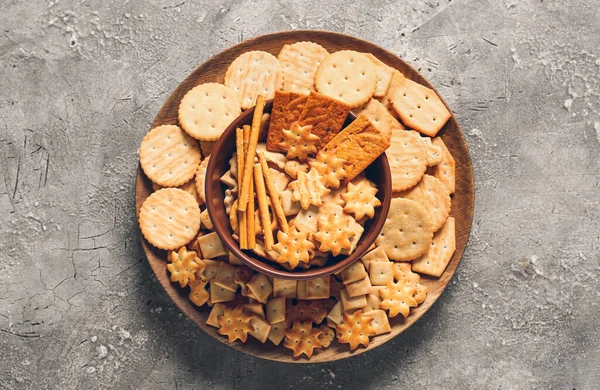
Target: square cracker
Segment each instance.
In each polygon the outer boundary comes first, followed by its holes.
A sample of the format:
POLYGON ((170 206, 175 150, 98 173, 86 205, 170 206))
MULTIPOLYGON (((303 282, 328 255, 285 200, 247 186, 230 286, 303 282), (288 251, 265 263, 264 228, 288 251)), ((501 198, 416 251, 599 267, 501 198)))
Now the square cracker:
POLYGON ((383 97, 388 89, 393 73, 393 69, 388 66, 372 54, 370 53, 364 53, 375 66, 377 73, 377 83, 375 91, 373 96, 378 97, 383 97))
POLYGON ((386 92, 384 96, 377 98, 394 118, 399 119, 399 116, 393 108, 392 99, 399 85, 401 84, 405 77, 402 73, 394 69, 390 83, 386 92))
POLYGON ((350 283, 346 285, 346 289, 350 297, 354 297, 371 293, 373 287, 368 276, 360 280, 350 283))
POLYGON ((285 333, 286 325, 282 322, 279 323, 271 324, 271 328, 269 333, 268 338, 274 345, 279 345, 284 338, 285 337, 285 333))
POLYGON ((367 301, 367 305, 363 308, 363 312, 365 313, 373 310, 377 310, 380 308, 381 298, 379 294, 379 291, 374 289, 372 293, 368 294, 366 297, 367 301))
POLYGON ((223 302, 227 302, 235 300, 235 292, 233 292, 220 286, 214 284, 214 281, 211 281, 209 285, 210 285, 210 302, 214 303, 223 302))
POLYGON ((326 299, 330 297, 330 276, 328 275, 323 277, 309 280, 306 281, 306 299, 326 299))
POLYGON ((342 317, 343 311, 342 302, 338 301, 327 315, 327 319, 330 320, 336 324, 340 324, 343 319, 343 315, 342 317))
POLYGON ((212 232, 212 233, 199 237, 197 241, 201 251, 204 259, 211 259, 215 258, 219 256, 223 256, 228 255, 221 241, 216 232, 212 232))
POLYGON ((222 303, 215 303, 206 321, 206 324, 217 328, 220 328, 220 324, 218 322, 218 317, 223 315, 226 305, 222 303))
POLYGON ((384 310, 374 310, 363 313, 364 317, 373 318, 370 324, 375 331, 375 335, 391 332, 391 328, 387 314, 384 310))
POLYGON ((220 265, 216 275, 213 281, 214 284, 224 288, 233 292, 237 292, 238 285, 234 281, 234 277, 236 273, 237 267, 232 266, 225 262, 220 262, 220 265))
POLYGON ((368 271, 371 262, 389 262, 389 259, 382 247, 377 247, 370 251, 361 258, 361 260, 365 266, 366 270, 368 271))
POLYGON ((246 284, 250 290, 259 302, 263 303, 267 302, 269 296, 273 290, 271 282, 266 275, 258 273, 253 276, 251 281, 246 284))
POLYGON ((285 320, 286 310, 286 297, 280 297, 278 298, 272 299, 267 302, 265 306, 266 313, 266 317, 267 321, 271 324, 282 322, 285 320))
POLYGON ((265 316, 263 304, 259 303, 250 303, 246 304, 243 304, 242 307, 243 311, 247 312, 249 314, 258 316, 262 318, 265 318, 265 316))
POLYGON ((296 292, 296 298, 299 299, 306 299, 306 281, 304 280, 299 280, 297 281, 296 292))
POLYGON ((368 276, 364 266, 362 262, 357 261, 346 268, 342 271, 343 284, 347 284, 360 280, 368 276))
POLYGON ((273 297, 296 298, 297 285, 297 281, 293 280, 289 280, 283 279, 273 278, 273 297))
POLYGON ((311 133, 316 135, 320 138, 316 143, 317 151, 325 145, 340 131, 350 110, 350 106, 331 98, 313 91, 310 94, 302 112, 298 120, 300 126, 312 125, 311 133))
POLYGON ((448 120, 452 116, 435 91, 405 77, 397 88, 392 97, 392 104, 394 109, 404 124, 409 127, 431 137, 435 136, 448 120))
POLYGON ((365 114, 361 114, 348 126, 333 138, 324 148, 335 150, 337 156, 346 160, 344 167, 348 175, 348 181, 352 180, 366 168, 390 146, 390 142, 371 122, 365 114))
POLYGON ((394 280, 393 275, 393 263, 388 261, 389 262, 371 262, 370 265, 369 275, 371 282, 374 286, 385 286, 389 282, 394 280))
POLYGON ((308 96, 290 92, 275 91, 271 116, 268 132, 266 149, 269 151, 282 151, 278 144, 284 140, 282 132, 283 129, 289 130, 293 122, 297 121, 305 106, 308 96))
POLYGON ((222 262, 217 260, 212 260, 207 259, 203 260, 203 262, 206 266, 204 270, 204 275, 207 280, 210 281, 214 280, 216 278, 217 274, 222 262))
POLYGON ((413 261, 412 266, 412 271, 438 277, 442 275, 452 257, 456 247, 455 238, 455 218, 449 217, 444 225, 438 232, 434 234, 433 240, 431 246, 428 251, 418 259, 413 261))
POLYGON ((253 316, 251 320, 250 319, 250 324, 253 326, 254 330, 248 333, 264 344, 269 336, 271 328, 271 325, 263 319, 257 316, 253 316))
POLYGON ((440 163, 434 167, 430 167, 429 169, 432 175, 442 182, 449 190, 452 195, 455 191, 455 172, 456 166, 455 161, 451 154, 444 143, 440 137, 437 137, 432 140, 432 145, 441 147, 442 151, 442 157, 440 163))
POLYGON ((340 291, 341 296, 341 300, 344 311, 350 311, 363 308, 367 306, 367 302, 366 295, 363 295, 354 297, 350 297, 346 289, 340 291))

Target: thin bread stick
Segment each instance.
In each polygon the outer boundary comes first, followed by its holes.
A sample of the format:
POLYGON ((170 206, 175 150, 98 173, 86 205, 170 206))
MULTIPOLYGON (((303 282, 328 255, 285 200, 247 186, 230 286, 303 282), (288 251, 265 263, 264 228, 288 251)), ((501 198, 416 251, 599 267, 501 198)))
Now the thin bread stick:
POLYGON ((268 194, 271 200, 271 203, 274 209, 274 213, 278 221, 280 229, 284 232, 287 233, 289 229, 289 226, 284 212, 280 200, 279 195, 275 188, 274 184, 268 164, 264 155, 262 152, 258 154, 258 159, 262 169, 268 194))
POLYGON ((252 172, 252 163, 250 163, 254 158, 258 141, 260 129, 260 124, 264 108, 264 104, 265 100, 263 95, 258 95, 254 111, 249 143, 245 158, 245 164, 241 190, 240 192, 238 208, 241 211, 246 211, 249 197, 250 183, 252 172))
POLYGON ((273 233, 270 218, 268 202, 261 165, 256 163, 253 167, 254 173, 254 182, 256 190, 258 202, 260 219, 264 237, 264 244, 267 251, 271 250, 274 244, 273 233))

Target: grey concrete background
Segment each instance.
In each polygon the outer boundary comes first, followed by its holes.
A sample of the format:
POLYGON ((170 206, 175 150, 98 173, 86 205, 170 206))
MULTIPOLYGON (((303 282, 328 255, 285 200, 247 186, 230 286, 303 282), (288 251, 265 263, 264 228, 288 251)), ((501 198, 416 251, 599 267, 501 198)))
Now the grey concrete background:
POLYGON ((247 388, 524 388, 591 389, 600 387, 599 285, 600 257, 600 12, 596 1, 523 0, 333 1, 227 1, 223 2, 180 0, 124 1, 82 0, 20 1, 2 0, 0 16, 0 388, 72 388, 247 388), (476 208, 471 241, 452 284, 425 317, 400 337, 374 351, 332 364, 293 366, 267 362, 241 354, 206 336, 176 309, 153 277, 141 251, 134 211, 134 183, 139 143, 165 98, 189 72, 212 55, 244 38, 286 29, 323 29, 347 33, 375 42, 408 60, 433 81, 455 112, 465 132, 472 155, 476 179, 476 208))

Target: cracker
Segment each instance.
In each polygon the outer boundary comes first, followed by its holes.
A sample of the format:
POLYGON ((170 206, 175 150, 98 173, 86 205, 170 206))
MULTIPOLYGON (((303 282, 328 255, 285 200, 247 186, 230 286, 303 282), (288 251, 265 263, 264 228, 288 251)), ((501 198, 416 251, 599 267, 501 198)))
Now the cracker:
POLYGON ((234 60, 227 70, 224 81, 224 85, 232 89, 237 95, 242 109, 245 110, 254 106, 258 95, 262 95, 267 99, 273 98, 276 90, 281 90, 283 86, 283 76, 281 67, 278 60, 272 54, 262 51, 249 51, 241 55, 234 60))
POLYGON ((235 233, 239 233, 239 228, 240 224, 238 216, 238 211, 237 206, 238 202, 236 198, 233 204, 230 211, 229 216, 230 224, 233 232, 235 233))
POLYGON ((331 214, 329 216, 321 215, 318 220, 318 232, 313 234, 314 239, 320 242, 319 250, 324 252, 329 251, 335 256, 339 255, 342 249, 350 250, 352 248, 352 244, 349 239, 357 234, 348 228, 348 220, 339 215, 331 214))
POLYGON ((216 328, 220 328, 220 325, 218 321, 218 317, 223 315, 226 307, 226 305, 222 303, 216 303, 212 308, 212 309, 206 321, 206 324, 212 326, 216 328))
POLYGON ((216 83, 205 83, 197 86, 188 91, 181 101, 178 111, 178 120, 182 128, 192 137, 201 141, 216 141, 233 120, 240 116, 241 110, 237 95, 233 90, 224 85, 216 83))
POLYGON ((195 173, 195 170, 201 159, 200 150, 197 142, 178 127, 171 125, 163 125, 150 130, 141 142, 139 154, 141 167, 148 178, 153 182, 166 187, 173 187, 183 185, 192 179, 195 173))
POLYGON ((298 280, 296 286, 296 298, 299 299, 306 299, 306 281, 304 280, 298 280))
POLYGON ((168 258, 170 262, 167 266, 168 271, 172 274, 170 278, 171 282, 178 282, 182 288, 186 287, 189 282, 194 282, 196 279, 196 271, 200 270, 205 265, 197 257, 197 253, 193 251, 188 251, 186 247, 182 246, 177 252, 173 251, 169 251, 168 258))
POLYGON ((229 264, 235 265, 238 266, 243 266, 245 263, 238 257, 232 252, 229 252, 228 254, 228 258, 229 264))
POLYGON ((384 96, 377 98, 394 118, 399 119, 399 116, 393 108, 392 100, 398 88, 402 83, 405 77, 402 73, 394 69, 390 83, 386 92, 384 96))
POLYGON ((286 311, 286 323, 291 324, 297 321, 311 321, 317 324, 321 323, 327 315, 327 310, 324 305, 322 300, 314 300, 307 304, 308 301, 304 300, 300 300, 294 305, 288 305, 286 311))
POLYGON ((367 305, 367 300, 365 295, 350 297, 346 289, 340 291, 342 305, 345 312, 363 308, 367 305))
POLYGON ((258 273, 253 276, 251 281, 246 284, 250 290, 259 302, 265 303, 273 290, 271 281, 263 274, 258 273))
POLYGON ((370 277, 366 277, 362 279, 351 283, 346 284, 346 289, 349 297, 363 296, 367 294, 371 293, 373 287, 369 278, 370 277))
POLYGON ((206 235, 202 236, 198 238, 198 242, 202 252, 203 258, 208 259, 212 259, 221 256, 227 255, 227 252, 224 247, 222 242, 215 231, 206 235))
POLYGON ((389 86, 393 73, 393 68, 391 68, 381 61, 371 53, 363 53, 374 65, 376 69, 377 75, 377 84, 373 96, 380 97, 385 95, 389 86))
POLYGON ((446 186, 439 180, 432 176, 425 174, 417 186, 420 191, 416 193, 412 192, 407 195, 407 198, 415 201, 421 204, 427 211, 430 214, 434 232, 438 231, 444 224, 450 213, 451 203, 450 192, 446 186))
MULTIPOLYGON (((204 203, 200 198, 196 188, 195 181, 195 179, 193 179, 178 187, 179 188, 193 195, 200 206, 204 203)), ((155 191, 159 189, 158 187, 155 191)), ((153 183, 154 187, 155 183, 153 183)))
POLYGON ((220 182, 231 188, 235 187, 237 184, 237 179, 232 175, 231 170, 229 170, 220 178, 220 182))
POLYGON ((331 321, 336 324, 340 324, 343 319, 343 315, 342 317, 343 311, 342 302, 338 301, 327 315, 327 319, 331 321))
POLYGON ((352 107, 357 107, 367 102, 373 95, 377 86, 377 72, 374 64, 363 54, 358 52, 347 50, 342 50, 331 54, 322 61, 317 70, 315 76, 315 86, 317 91, 347 104, 352 107))
POLYGON ((408 261, 419 257, 429 249, 433 235, 433 226, 429 213, 418 203, 409 199, 397 198, 392 199, 387 219, 382 230, 376 239, 375 244, 383 248, 390 259, 398 261, 408 261))
POLYGON ((285 321, 286 315, 286 304, 285 297, 278 297, 280 298, 275 298, 268 301, 265 306, 266 310, 266 317, 267 321, 271 324, 277 323, 285 321))
POLYGON ((347 163, 345 160, 338 157, 333 150, 326 151, 322 150, 317 153, 315 161, 310 161, 309 166, 316 169, 321 176, 323 177, 325 186, 331 188, 340 188, 340 181, 346 180, 348 176, 343 166, 347 163))
POLYGON ((216 141, 199 141, 201 151, 204 158, 209 157, 216 143, 216 141))
POLYGON ((383 309, 387 310, 390 318, 397 316, 398 314, 402 314, 405 319, 408 315, 411 307, 416 307, 417 303, 413 296, 415 295, 416 291, 415 287, 409 285, 403 280, 394 283, 393 281, 389 281, 385 287, 380 288, 379 292, 382 299, 380 306, 383 309))
POLYGON ((400 130, 392 131, 392 136, 389 149, 386 152, 390 166, 392 181, 392 192, 398 192, 403 191, 416 185, 424 175, 427 168, 427 151, 426 147, 418 133, 414 131, 400 130))
POLYGON ((347 192, 341 195, 342 199, 345 201, 344 212, 351 214, 354 214, 355 219, 359 220, 366 216, 371 219, 375 214, 375 208, 381 206, 381 201, 376 196, 378 189, 373 183, 366 179, 360 181, 356 184, 348 183, 347 192))
POLYGON ((297 158, 302 162, 306 161, 309 155, 314 155, 317 150, 316 144, 319 140, 318 136, 311 133, 312 127, 311 125, 301 126, 295 121, 289 129, 283 129, 282 132, 284 140, 279 143, 279 147, 285 151, 286 151, 286 158, 289 159, 297 158))
POLYGON ((330 276, 328 275, 323 277, 312 279, 306 281, 306 299, 312 300, 317 299, 326 299, 330 297, 330 276))
POLYGON ((364 114, 371 122, 389 141, 393 130, 404 130, 404 126, 392 115, 389 112, 382 103, 375 99, 371 99, 366 104, 354 109, 353 112, 357 115, 364 114))
POLYGON ((374 291, 366 296, 367 304, 363 309, 363 312, 367 313, 367 312, 380 309, 381 298, 380 298, 378 290, 374 290, 374 291))
POLYGON ((263 142, 266 141, 268 129, 270 122, 270 113, 263 113, 261 117, 260 123, 259 140, 259 141, 263 142))
POLYGON ((284 167, 284 171, 290 176, 295 179, 296 179, 299 172, 309 173, 310 167, 308 164, 303 164, 301 163, 297 160, 290 160, 285 163, 284 167))
POLYGON ((273 182, 274 187, 277 193, 279 193, 286 190, 289 183, 291 179, 287 174, 276 169, 268 168, 273 182))
POLYGON ((385 286, 389 282, 394 280, 393 263, 388 261, 389 262, 371 262, 370 264, 369 275, 372 285, 377 286, 385 286))
MULTIPOLYGON (((249 195, 250 197, 250 183, 252 179, 253 171, 252 167, 258 142, 260 120, 264 107, 264 96, 258 94, 250 133, 246 148, 246 140, 244 143, 245 154, 244 161, 244 168, 242 176, 242 186, 240 189, 238 206, 238 210, 242 211, 246 211, 249 195)), ((245 133, 247 133, 247 127, 244 126, 245 133)))
POLYGON ((298 357, 304 354, 309 358, 313 355, 314 349, 323 347, 320 340, 319 340, 322 330, 312 327, 312 322, 303 322, 297 321, 293 323, 292 329, 284 329, 286 338, 285 339, 284 346, 292 350, 293 352, 293 357, 298 357))
POLYGON ((343 322, 337 326, 336 330, 338 335, 338 341, 341 343, 349 343, 351 351, 355 349, 360 345, 367 347, 370 341, 369 337, 377 334, 371 325, 373 318, 371 317, 364 316, 362 310, 357 310, 351 315, 344 313, 343 318, 343 322))
POLYGON ((428 291, 428 287, 420 284, 420 278, 419 274, 412 272, 410 263, 394 263, 394 280, 405 280, 407 284, 415 286, 416 292, 414 296, 416 303, 420 304, 425 301, 428 291))
POLYGON ((288 223, 281 204, 278 192, 273 181, 270 168, 269 168, 264 154, 259 152, 258 157, 260 165, 261 163, 264 178, 266 186, 274 211, 276 217, 280 228, 283 232, 287 233, 289 229, 288 223))
POLYGON ((368 272, 371 262, 389 262, 389 259, 386 254, 384 249, 382 247, 378 247, 365 254, 361 259, 361 260, 365 267, 368 272))
POLYGON ((329 55, 329 52, 319 44, 312 42, 294 42, 296 43, 284 45, 279 54, 278 59, 282 68, 284 80, 283 90, 302 94, 306 94, 315 89, 314 82, 315 75, 317 68, 323 59, 329 55))
POLYGON ((363 113, 348 126, 338 134, 325 146, 326 150, 334 150, 337 156, 347 161, 344 167, 348 176, 348 180, 352 180, 366 168, 390 146, 390 143, 383 135, 370 121, 363 113))
POLYGON ((286 325, 282 322, 283 323, 279 323, 271 324, 271 328, 269 333, 268 338, 274 345, 279 345, 284 338, 285 337, 285 333, 286 325))
POLYGON ((202 226, 209 230, 213 230, 213 226, 214 227, 211 220, 207 209, 206 209, 202 211, 200 215, 200 219, 202 226))
POLYGON ((321 342, 323 348, 328 348, 331 344, 335 338, 335 331, 330 327, 326 325, 322 325, 318 328, 323 332, 318 337, 321 342))
POLYGON ((210 301, 213 303, 226 302, 230 302, 235 300, 235 292, 233 292, 220 286, 214 284, 214 280, 210 282, 210 301))
POLYGON ((293 191, 289 190, 285 190, 280 192, 279 193, 280 200, 285 216, 293 216, 298 214, 302 209, 300 203, 292 200, 293 191))
POLYGON ((456 164, 454 159, 444 143, 440 137, 437 137, 432 140, 433 145, 441 147, 442 151, 442 160, 437 166, 430 168, 432 172, 431 174, 446 185, 452 195, 455 191, 455 176, 456 164))
POLYGON ((439 164, 442 160, 443 155, 442 154, 442 150, 441 146, 434 145, 430 137, 420 137, 426 146, 427 160, 427 166, 431 167, 439 164))
POLYGON ((268 251, 272 250, 274 244, 273 233, 273 229, 271 225, 268 202, 261 165, 259 164, 255 164, 253 169, 256 192, 258 201, 262 232, 264 237, 265 249, 268 251))
POLYGON ((331 277, 333 278, 330 278, 330 296, 335 298, 339 300, 340 298, 340 291, 345 288, 345 285, 335 277, 331 277))
POLYGON ((375 331, 375 335, 378 335, 386 333, 390 333, 392 329, 389 323, 388 317, 385 311, 381 310, 371 310, 373 311, 363 313, 366 318, 373 318, 373 320, 370 324, 374 331, 375 331))
POLYGON ((264 344, 266 341, 270 332, 271 325, 263 319, 254 315, 249 323, 253 326, 253 331, 249 332, 249 334, 264 344))
POLYGON ((205 187, 206 173, 209 160, 209 157, 207 157, 198 165, 195 177, 195 183, 198 196, 202 202, 202 204, 206 202, 205 195, 205 187))
POLYGON ((231 210, 234 202, 237 201, 237 191, 238 187, 237 186, 233 188, 226 188, 224 195, 225 193, 224 200, 223 200, 226 211, 227 214, 231 213, 231 210))
POLYGON ((257 154, 262 153, 264 154, 267 161, 268 162, 276 166, 281 170, 283 170, 286 162, 288 161, 284 154, 277 152, 273 152, 266 149, 266 144, 263 142, 259 142, 257 145, 256 152, 257 154))
POLYGON ((273 278, 273 297, 277 298, 279 297, 292 298, 296 298, 297 285, 297 281, 293 280, 289 280, 283 279, 273 278))
POLYGON ((318 219, 320 213, 320 209, 324 207, 311 206, 305 210, 301 209, 298 213, 292 224, 294 226, 300 231, 315 233, 318 231, 317 225, 318 219))
POLYGON ((242 266, 243 267, 238 267, 234 276, 234 282, 241 287, 241 292, 242 296, 248 296, 255 297, 251 292, 247 286, 247 284, 252 278, 254 274, 254 271, 248 267, 242 266))
POLYGON ((404 124, 409 127, 433 138, 449 119, 452 116, 446 107, 435 91, 405 77, 397 88, 392 97, 392 104, 394 109, 404 124))
POLYGON ((241 306, 234 308, 225 307, 223 315, 217 317, 220 326, 217 332, 222 335, 228 335, 228 342, 233 342, 238 339, 246 343, 248 333, 254 331, 254 329, 250 322, 252 318, 250 315, 244 313, 241 306))
POLYGON ((209 281, 211 281, 215 279, 219 269, 222 262, 215 260, 205 259, 201 261, 205 264, 205 268, 203 272, 204 277, 209 281))
POLYGON ((311 205, 320 206, 323 204, 321 197, 329 193, 329 189, 325 187, 323 178, 314 167, 307 174, 303 172, 298 172, 298 176, 296 180, 287 185, 289 189, 293 190, 292 200, 300 202, 302 209, 307 210, 311 205))
POLYGON ((212 282, 216 285, 236 293, 238 285, 234 281, 234 277, 237 271, 237 267, 232 266, 225 262, 221 262, 215 278, 212 282))
POLYGON ((148 242, 159 249, 172 250, 177 249, 191 241, 196 235, 200 227, 200 209, 196 201, 192 195, 185 191, 175 188, 164 188, 150 195, 144 202, 141 207, 138 218, 141 232, 148 242))
POLYGON ((316 145, 318 151, 325 145, 337 134, 340 132, 347 117, 351 107, 340 101, 315 92, 311 92, 298 119, 299 124, 302 126, 313 125, 311 132, 320 138, 316 145))
POLYGON ((243 304, 242 307, 245 312, 249 314, 257 316, 264 319, 265 318, 264 305, 260 303, 250 303, 246 304, 243 304))
POLYGON ((361 280, 368 276, 368 275, 363 264, 357 261, 344 269, 341 274, 342 278, 344 284, 348 284, 356 281, 361 280))
POLYGON ((299 232, 295 226, 285 232, 280 230, 277 234, 278 243, 273 246, 273 250, 278 254, 276 261, 281 264, 284 263, 288 263, 291 269, 295 269, 298 265, 300 263, 308 264, 309 260, 314 254, 314 244, 309 239, 309 232, 299 232))
POLYGON ((274 97, 267 137, 266 149, 273 152, 280 151, 279 144, 283 140, 282 129, 290 129, 291 125, 299 119, 300 115, 303 111, 308 98, 308 96, 288 92, 276 91, 274 97))
POLYGON ((413 262, 412 267, 413 271, 433 276, 440 277, 449 263, 456 248, 455 235, 455 222, 454 218, 450 217, 442 228, 434 235, 433 240, 429 249, 423 256, 413 262))

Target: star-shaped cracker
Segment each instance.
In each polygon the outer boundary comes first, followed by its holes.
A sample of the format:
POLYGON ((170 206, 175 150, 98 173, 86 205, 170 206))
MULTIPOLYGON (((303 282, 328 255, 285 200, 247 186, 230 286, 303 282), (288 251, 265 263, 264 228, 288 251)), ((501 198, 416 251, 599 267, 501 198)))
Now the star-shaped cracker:
POLYGON ((234 308, 226 307, 223 315, 217 317, 220 327, 217 332, 222 335, 227 335, 230 343, 238 339, 246 343, 248 333, 254 331, 254 327, 250 323, 252 316, 243 312, 242 306, 238 306, 234 308))
POLYGON ((375 212, 375 207, 379 207, 381 204, 380 200, 375 195, 377 194, 378 190, 370 181, 365 179, 353 184, 352 182, 348 183, 347 192, 340 195, 346 203, 344 207, 344 211, 355 215, 355 219, 358 220, 362 219, 365 215, 373 219, 375 212))
POLYGON ((315 168, 323 177, 325 186, 337 189, 340 185, 340 181, 349 178, 344 168, 346 160, 338 157, 334 150, 320 150, 317 155, 315 161, 309 161, 310 167, 315 168))
POLYGON ((309 301, 305 300, 298 300, 297 305, 288 305, 286 311, 286 323, 291 324, 297 321, 305 322, 306 321, 311 321, 317 324, 321 323, 326 316, 328 311, 327 309, 325 300, 313 300, 309 301), (308 305, 307 302, 311 302, 308 305))
POLYGON ((317 206, 321 206, 323 203, 321 198, 329 193, 331 191, 325 187, 323 178, 315 168, 311 168, 308 173, 298 172, 297 180, 290 183, 288 187, 293 190, 292 199, 294 201, 299 201, 303 209, 306 210, 312 205, 317 206))
POLYGON ((312 322, 305 322, 295 321, 291 329, 285 329, 285 334, 286 338, 284 344, 285 347, 290 349, 294 352, 293 356, 298 357, 304 353, 309 358, 311 357, 315 348, 322 348, 322 344, 318 337, 323 333, 321 329, 312 327, 312 322))
POLYGON ((339 255, 342 249, 351 250, 352 244, 350 240, 356 233, 348 228, 349 221, 340 215, 335 214, 331 214, 327 216, 324 215, 318 218, 318 232, 313 234, 313 238, 320 242, 319 250, 323 252, 331 251, 334 256, 339 255))
POLYGON ((420 283, 420 278, 419 274, 412 272, 411 267, 411 263, 407 262, 394 262, 393 269, 394 279, 399 280, 397 281, 403 280, 410 286, 414 286, 416 290, 414 297, 418 305, 425 301, 428 292, 428 288, 420 283))
POLYGON ((400 312, 406 319, 410 311, 410 307, 416 307, 417 303, 414 297, 416 290, 415 286, 410 286, 405 280, 401 280, 395 283, 390 280, 385 287, 380 288, 380 294, 382 301, 380 304, 380 308, 388 310, 390 318, 397 316, 400 312))
POLYGON ((198 306, 202 306, 210 299, 210 295, 206 289, 206 285, 208 284, 208 280, 203 277, 198 277, 193 281, 189 281, 190 291, 189 298, 191 302, 198 306))
POLYGON ((171 263, 167 264, 167 270, 171 273, 170 282, 179 282, 180 286, 183 288, 187 286, 189 282, 194 282, 196 279, 195 271, 203 271, 204 267, 201 267, 204 265, 198 257, 196 252, 190 251, 184 246, 179 249, 178 253, 174 251, 169 252, 168 258, 171 263))
POLYGON ((351 351, 352 350, 356 349, 359 345, 368 346, 369 342, 369 336, 373 336, 376 332, 370 325, 374 318, 364 317, 361 309, 357 310, 351 315, 344 313, 343 318, 343 322, 336 327, 339 343, 349 343, 351 351))
POLYGON ((277 235, 278 243, 272 247, 280 256, 276 259, 278 263, 289 263, 290 268, 294 269, 300 262, 308 264, 309 260, 314 254, 314 244, 309 239, 310 232, 299 232, 296 227, 291 227, 287 233, 280 230, 277 235))
POLYGON ((283 129, 282 133, 284 140, 278 144, 282 149, 287 152, 286 156, 288 159, 297 158, 301 161, 306 161, 309 155, 317 153, 316 143, 319 139, 318 135, 312 134, 311 135, 312 125, 300 126, 298 122, 294 122, 291 126, 289 130, 283 129))

